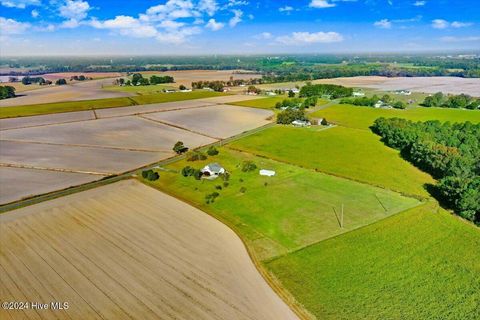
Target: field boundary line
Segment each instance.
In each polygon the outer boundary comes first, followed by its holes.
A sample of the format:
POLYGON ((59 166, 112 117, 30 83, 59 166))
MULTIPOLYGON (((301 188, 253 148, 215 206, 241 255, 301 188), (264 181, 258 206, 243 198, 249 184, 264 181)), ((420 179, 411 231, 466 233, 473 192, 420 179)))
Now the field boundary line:
MULTIPOLYGON (((95 115, 95 110, 91 110, 94 114, 94 118, 88 119, 76 120, 68 121, 64 121, 46 124, 30 125, 18 127, 4 129, 0 128, 0 131, 6 131, 19 129, 23 129, 37 127, 44 127, 53 125, 62 124, 74 123, 79 122, 92 121, 96 120, 95 115)), ((0 120, 15 119, 17 118, 4 118, 6 119, 0 119, 0 120)), ((85 112, 83 111, 77 111, 80 112, 85 112)), ((20 117, 19 117, 18 118, 22 118, 20 117)))
POLYGON ((383 221, 387 219, 391 218, 397 215, 413 209, 425 206, 435 201, 431 198, 429 198, 423 201, 416 205, 388 216, 386 216, 370 223, 354 228, 342 233, 311 243, 299 248, 294 249, 286 253, 275 256, 271 258, 265 260, 264 263, 269 263, 291 254, 293 254, 308 248, 316 245, 322 242, 336 238, 350 233, 357 230, 370 226, 383 221))
POLYGON ((109 176, 115 174, 113 173, 109 173, 90 171, 76 170, 57 168, 44 167, 27 165, 21 165, 4 163, 0 163, 0 167, 13 168, 27 169, 31 169, 47 171, 63 172, 68 173, 77 173, 93 175, 106 176, 104 177, 109 176))
POLYGON ((84 144, 61 143, 49 142, 38 141, 26 140, 4 139, 0 139, 0 142, 4 141, 4 142, 32 144, 49 145, 60 146, 73 147, 94 148, 98 149, 115 150, 123 151, 142 152, 154 153, 158 152, 167 153, 171 153, 171 151, 164 149, 158 150, 144 149, 130 148, 126 148, 111 146, 88 145, 84 144))
POLYGON ((189 132, 199 135, 207 137, 213 139, 217 140, 221 140, 221 138, 210 136, 206 134, 195 131, 182 127, 178 125, 167 122, 161 120, 151 119, 140 114, 136 116, 138 117, 145 120, 159 124, 161 124, 169 126, 189 132))
POLYGON ((149 182, 144 181, 137 177, 136 180, 145 185, 159 192, 162 192, 199 210, 205 214, 215 219, 227 227, 234 232, 236 236, 240 239, 255 267, 270 287, 299 318, 305 320, 312 320, 316 319, 301 303, 297 301, 293 295, 285 288, 283 286, 279 280, 275 277, 263 266, 262 262, 266 262, 267 260, 262 261, 257 257, 252 248, 248 245, 247 241, 243 238, 235 225, 218 216, 209 213, 204 210, 194 202, 190 200, 173 193, 166 189, 147 183, 149 182))

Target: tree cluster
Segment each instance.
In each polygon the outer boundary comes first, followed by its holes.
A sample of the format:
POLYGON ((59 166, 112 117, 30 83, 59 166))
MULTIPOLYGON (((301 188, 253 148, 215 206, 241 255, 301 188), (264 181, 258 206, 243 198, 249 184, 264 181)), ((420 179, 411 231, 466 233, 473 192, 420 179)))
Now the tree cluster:
POLYGON ((333 99, 352 96, 353 92, 353 89, 338 85, 326 84, 307 84, 300 89, 300 97, 311 97, 315 96, 319 97, 324 96, 328 96, 333 99))
POLYGON ((206 81, 208 80, 192 82, 192 89, 200 89, 209 88, 215 91, 220 92, 226 87, 231 87, 245 85, 249 85, 251 86, 262 83, 262 80, 254 78, 250 79, 234 79, 231 76, 230 80, 226 81, 217 80, 215 81, 206 81))
POLYGON ((55 85, 66 85, 67 83, 67 81, 66 80, 62 78, 63 79, 60 79, 56 80, 55 85))
POLYGON ((422 104, 423 106, 428 107, 454 108, 464 108, 474 110, 480 109, 480 98, 474 98, 470 96, 465 94, 455 95, 445 95, 439 91, 433 95, 426 97, 422 104))
POLYGON ((280 124, 291 124, 293 121, 298 120, 307 120, 306 115, 304 109, 293 109, 289 108, 284 110, 277 115, 277 123, 280 124))
POLYGON ((26 76, 24 77, 23 77, 21 82, 22 82, 23 85, 29 85, 33 83, 37 83, 41 85, 47 84, 47 81, 42 77, 32 77, 26 76))
POLYGON ((372 107, 376 105, 379 100, 385 104, 397 109, 405 109, 406 107, 405 103, 401 101, 395 101, 388 95, 384 95, 384 96, 380 98, 376 95, 371 96, 373 97, 363 97, 349 98, 345 98, 341 99, 340 104, 349 104, 359 106, 365 106, 372 107))
POLYGON ((284 99, 283 101, 275 103, 275 108, 280 109, 292 109, 301 108, 303 104, 302 100, 298 98, 293 98, 295 99, 284 99))
POLYGON ((378 118, 371 129, 381 136, 383 141, 389 146, 399 149, 404 157, 423 170, 430 173, 439 180, 436 186, 432 189, 432 193, 437 199, 451 208, 459 215, 480 225, 480 124, 473 124, 469 122, 452 124, 448 122, 442 124, 438 121, 417 122, 396 118, 389 119, 378 118))
POLYGON ((0 86, 0 99, 4 99, 11 98, 15 97, 15 88, 11 86, 0 86))
POLYGON ((142 177, 150 181, 154 181, 158 180, 160 176, 159 176, 158 172, 154 171, 150 169, 151 170, 146 170, 142 171, 142 177))

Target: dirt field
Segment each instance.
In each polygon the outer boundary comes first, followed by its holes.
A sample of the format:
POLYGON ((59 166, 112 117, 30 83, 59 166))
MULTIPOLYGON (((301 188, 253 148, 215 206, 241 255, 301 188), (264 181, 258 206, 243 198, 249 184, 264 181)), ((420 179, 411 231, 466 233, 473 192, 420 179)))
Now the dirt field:
POLYGON ((214 140, 207 137, 197 135, 190 132, 138 117, 128 117, 101 119, 90 121, 86 121, 18 129, 3 131, 2 136, 2 140, 38 142, 79 146, 92 146, 110 148, 117 148, 125 150, 158 151, 170 151, 174 143, 179 140, 188 142, 190 146, 194 147, 214 142, 214 140))
POLYGON ((235 79, 244 79, 261 78, 261 75, 247 72, 249 71, 241 71, 245 73, 234 73, 239 71, 237 70, 221 70, 217 71, 211 70, 187 70, 183 71, 174 71, 162 72, 154 71, 140 72, 145 75, 150 75, 154 74, 159 75, 168 75, 174 77, 176 85, 180 85, 182 84, 188 87, 191 87, 191 83, 197 81, 213 81, 217 80, 226 81, 232 77, 235 79))
POLYGON ((1 183, 0 190, 0 203, 7 203, 37 194, 46 193, 60 189, 69 188, 67 187, 83 184, 103 178, 99 176, 87 174, 46 170, 6 167, 0 166, 0 179, 1 183))
POLYGON ((1 301, 35 301, 46 303, 53 301, 67 302, 70 309, 60 311, 46 310, 0 311, 1 319, 177 319, 298 319, 272 290, 256 270, 239 238, 228 228, 206 214, 180 201, 130 179, 117 183, 10 212, 0 216, 0 243, 1 301))
POLYGON ((70 176, 61 173, 91 174, 90 180, 97 180, 107 175, 122 173, 173 156, 172 146, 178 141, 182 141, 190 148, 199 147, 267 123, 265 119, 270 113, 258 109, 240 108, 229 106, 218 106, 211 102, 196 100, 110 109, 65 113, 0 120, 0 165, 18 168, 15 172, 31 169, 48 171, 59 181, 52 183, 37 173, 29 178, 27 173, 19 174, 16 181, 12 175, 13 193, 19 193, 16 199, 9 193, 8 201, 18 200, 26 196, 24 189, 28 191, 27 195, 44 193, 56 187, 60 188, 81 184, 84 180, 73 179, 70 183, 70 176), (165 112, 165 119, 161 118, 165 112))
POLYGON ((75 83, 62 86, 50 86, 21 92, 21 96, 15 98, 0 100, 0 107, 48 103, 67 101, 72 101, 98 99, 131 96, 131 93, 108 91, 102 89, 103 86, 112 85, 113 79, 101 79, 99 80, 95 80, 75 83))
POLYGON ((148 114, 144 115, 145 118, 163 122, 177 126, 218 139, 222 139, 265 125, 271 121, 265 120, 273 115, 271 111, 259 109, 244 109, 233 106, 225 105, 213 105, 189 110, 187 118, 183 110, 175 111, 171 111, 148 114))
POLYGON ((6 130, 10 129, 23 128, 46 125, 52 124, 74 122, 78 121, 93 120, 95 119, 95 114, 91 111, 80 111, 78 112, 63 113, 44 115, 15 118, 0 119, 0 130, 6 130))
POLYGON ((480 96, 480 79, 476 78, 442 77, 403 77, 397 78, 375 77, 354 77, 352 78, 343 78, 319 80, 313 81, 316 83, 330 83, 353 87, 366 87, 384 91, 399 90, 405 89, 415 92, 435 93, 440 92, 454 94, 459 94, 463 93, 475 96, 480 96))

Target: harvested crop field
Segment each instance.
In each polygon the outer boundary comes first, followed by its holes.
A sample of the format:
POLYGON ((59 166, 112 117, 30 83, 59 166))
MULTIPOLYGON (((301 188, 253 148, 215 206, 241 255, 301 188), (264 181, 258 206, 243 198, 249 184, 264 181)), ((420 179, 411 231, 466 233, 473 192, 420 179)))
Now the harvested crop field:
POLYGON ((270 123, 267 118, 273 116, 273 112, 259 109, 245 109, 227 105, 213 105, 189 110, 187 118, 182 110, 176 111, 171 111, 148 114, 143 117, 177 126, 218 139, 226 138, 270 123))
POLYGON ((0 216, 1 230, 0 236, 2 283, 2 301, 35 301, 46 303, 53 301, 69 302, 69 309, 58 311, 48 310, 0 311, 3 318, 23 319, 27 318, 118 319, 298 319, 268 285, 255 268, 243 244, 233 231, 206 214, 178 200, 132 180, 128 180, 10 212, 0 216))
POLYGON ((214 142, 213 139, 195 134, 190 132, 139 117, 133 116, 102 119, 95 120, 26 128, 24 129, 14 129, 2 132, 2 139, 13 141, 36 142, 59 144, 74 146, 89 146, 111 148, 117 148, 125 150, 144 151, 170 151, 174 143, 180 140, 188 142, 188 145, 194 147, 214 142))
POLYGON ((246 80, 254 78, 261 78, 261 74, 255 74, 250 71, 234 70, 184 70, 180 71, 171 71, 163 72, 153 71, 141 72, 142 74, 147 76, 155 74, 156 75, 166 76, 166 75, 174 77, 176 85, 184 85, 190 87, 192 82, 201 81, 213 81, 217 80, 224 81, 228 81, 232 76, 234 80, 235 79, 244 79, 246 80))
POLYGON ((439 92, 454 94, 459 94, 463 93, 475 96, 480 96, 480 78, 442 77, 403 77, 391 78, 372 76, 363 76, 361 77, 326 79, 313 81, 316 83, 329 83, 342 85, 352 87, 365 87, 377 89, 382 91, 405 90, 416 92, 434 93, 439 92))
POLYGON ((4 107, 26 105, 70 101, 74 101, 109 98, 124 97, 132 96, 132 94, 124 92, 108 91, 102 89, 103 86, 112 85, 113 79, 101 79, 82 82, 76 82, 71 84, 60 86, 50 86, 39 89, 23 91, 20 96, 15 98, 0 100, 0 107, 4 107))
MULTIPOLYGON (((172 146, 178 141, 183 141, 188 148, 196 148, 265 124, 268 111, 246 108, 238 108, 231 106, 219 106, 199 100, 186 101, 90 111, 85 111, 6 119, 0 120, 1 131, 0 144, 0 166, 14 167, 18 171, 32 169, 50 171, 59 179, 64 178, 63 184, 58 182, 51 184, 60 188, 82 184, 83 180, 74 179, 70 182, 69 177, 62 172, 92 175, 89 181, 101 179, 105 176, 126 172, 173 156, 172 146), (160 120, 163 114, 171 122, 160 120)), ((27 187, 29 195, 43 194, 44 190, 53 191, 47 179, 43 180, 32 177, 32 185, 27 187)), ((17 198, 9 196, 8 201, 19 200, 26 195, 16 184, 13 190, 19 194, 17 198)), ((18 185, 28 184, 27 174, 22 174, 18 185)))
POLYGON ((35 195, 46 193, 65 188, 86 183, 100 179, 103 176, 72 172, 65 172, 25 168, 5 167, 0 165, 0 178, 1 184, 0 191, 0 203, 7 203, 35 195))

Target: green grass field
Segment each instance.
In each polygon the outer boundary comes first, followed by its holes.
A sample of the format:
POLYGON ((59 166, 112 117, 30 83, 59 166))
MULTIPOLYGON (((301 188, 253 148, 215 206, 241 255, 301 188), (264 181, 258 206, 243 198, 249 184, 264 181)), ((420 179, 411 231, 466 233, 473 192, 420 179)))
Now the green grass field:
POLYGON ((109 91, 126 92, 133 93, 139 95, 145 95, 157 93, 161 93, 165 89, 175 89, 179 86, 175 86, 175 84, 162 84, 160 85, 137 86, 115 86, 105 87, 104 90, 109 91))
POLYGON ((421 107, 404 110, 390 109, 378 109, 367 107, 363 107, 347 105, 334 105, 316 112, 310 116, 319 117, 324 117, 328 120, 346 127, 362 129, 368 129, 378 117, 384 117, 389 118, 398 117, 416 121, 438 120, 442 122, 448 121, 452 122, 462 122, 469 121, 475 123, 480 123, 480 112, 473 110, 464 110, 441 108, 429 108, 421 107))
POLYGON ((424 190, 423 184, 435 182, 429 175, 421 171, 400 157, 398 151, 387 147, 381 142, 379 137, 368 131, 342 127, 337 127, 321 130, 317 127, 305 128, 296 128, 288 126, 276 126, 239 140, 232 142, 229 147, 246 151, 266 157, 312 169, 383 187, 410 195, 417 195, 423 197, 428 197, 428 193, 424 190))
MULTIPOLYGON (((275 97, 270 97, 258 99, 249 100, 230 103, 229 104, 233 105, 249 107, 265 109, 271 109, 275 108, 275 104, 278 102, 282 102, 284 100, 289 98, 286 96, 277 96, 275 97)), ((323 99, 318 99, 317 104, 317 106, 319 106, 327 104, 330 101, 323 99)))
POLYGON ((296 298, 302 304, 319 319, 457 319, 468 320, 480 319, 480 230, 437 208, 432 202, 427 204, 393 216, 374 224, 322 242, 296 252, 266 263, 267 267, 296 298))
POLYGON ((203 91, 193 91, 184 93, 180 92, 170 93, 164 93, 148 95, 128 97, 102 99, 96 100, 75 101, 54 103, 7 107, 0 108, 0 118, 4 118, 29 116, 56 113, 89 110, 96 109, 111 108, 146 104, 179 101, 204 98, 225 95, 222 93, 203 91))
POLYGON ((191 203, 218 218, 237 231, 260 259, 270 258, 303 247, 376 221, 419 204, 417 200, 402 196, 397 193, 348 180, 315 172, 311 170, 221 148, 220 154, 204 161, 190 162, 184 160, 168 165, 167 169, 177 172, 159 171, 161 178, 152 185, 191 203), (197 181, 193 177, 185 178, 179 172, 186 164, 200 169, 209 162, 218 162, 231 173, 228 187, 224 187, 222 179, 197 181), (246 159, 254 161, 259 168, 276 170, 277 175, 273 177, 261 177, 257 170, 245 173, 241 171, 240 164, 246 159), (221 194, 213 204, 206 204, 205 195, 216 191, 221 194), (344 229, 339 224, 341 203, 344 203, 344 229), (245 194, 239 191, 242 187, 246 188, 245 194), (217 190, 215 186, 221 186, 223 190, 217 190))

